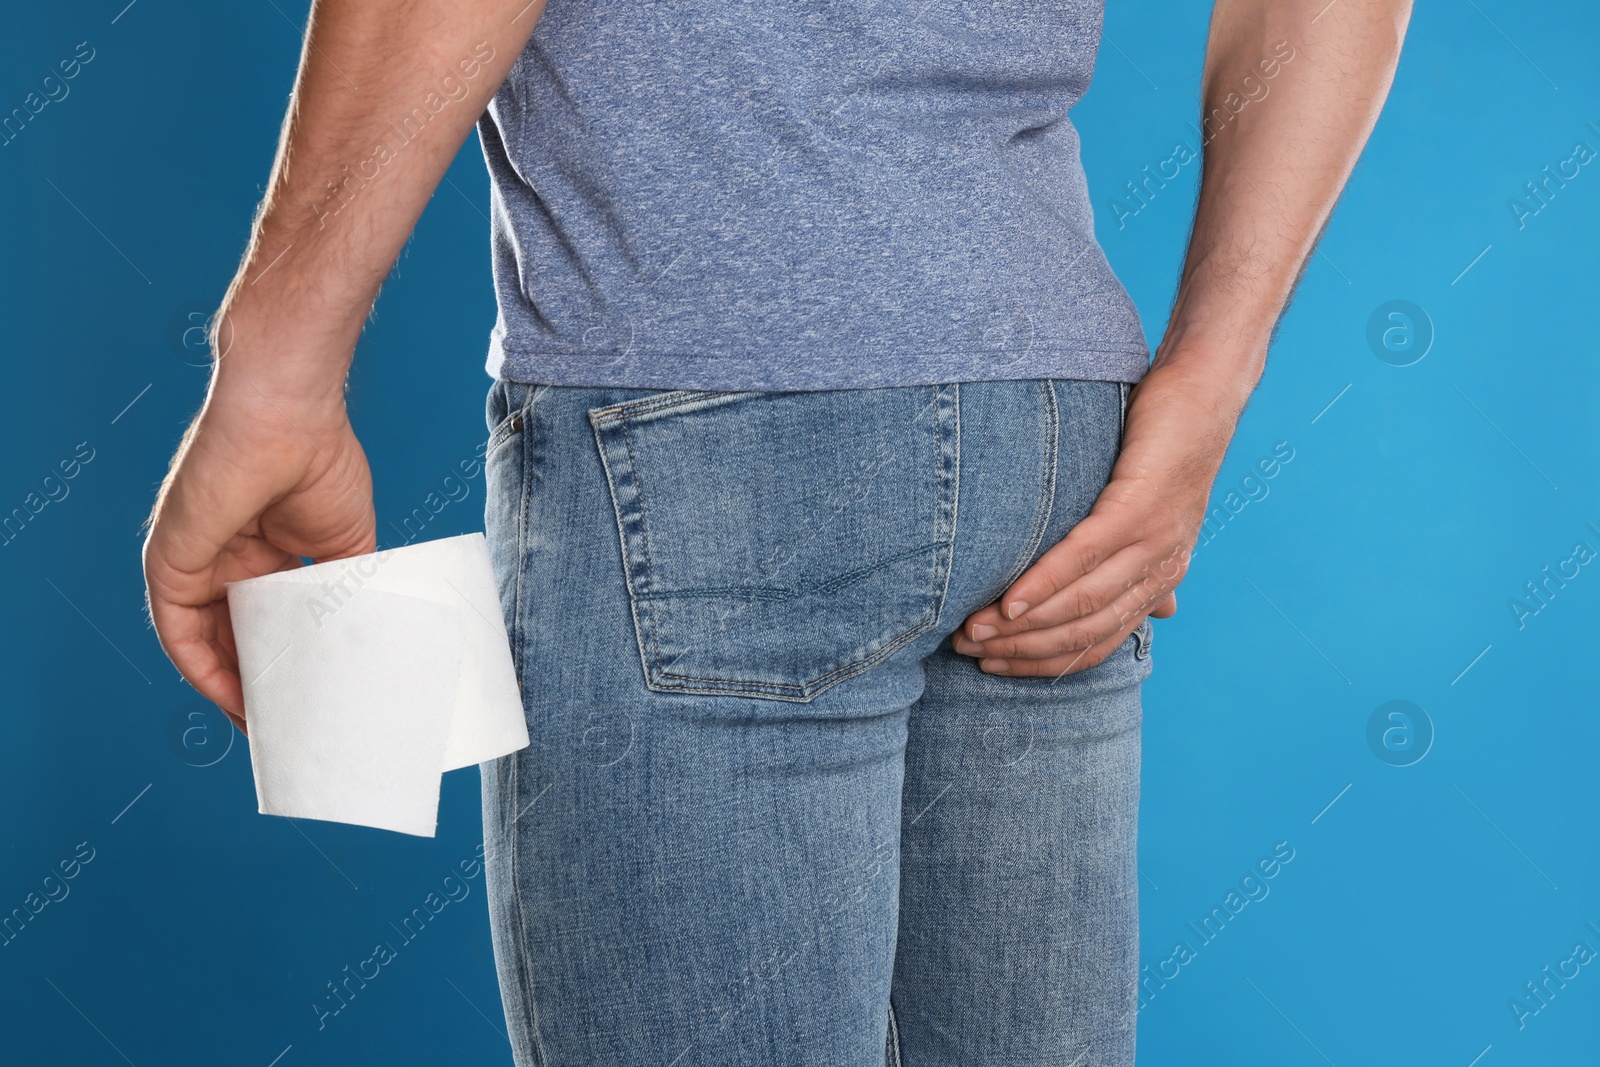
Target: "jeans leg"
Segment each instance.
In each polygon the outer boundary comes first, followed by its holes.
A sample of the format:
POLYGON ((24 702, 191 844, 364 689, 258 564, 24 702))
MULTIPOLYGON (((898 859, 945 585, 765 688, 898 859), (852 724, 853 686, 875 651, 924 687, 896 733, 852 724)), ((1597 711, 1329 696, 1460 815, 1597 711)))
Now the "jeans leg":
POLYGON ((893 1000, 904 1067, 1132 1067, 1135 1031, 1137 956, 1137 892, 1136 841, 1140 751, 1139 667, 1133 650, 1126 647, 1095 669, 1059 680, 995 678, 946 646, 925 661, 927 690, 910 715, 902 836, 900 913, 893 1000))
MULTIPOLYGON (((944 642, 923 661, 926 687, 909 714, 902 824, 900 911, 892 1003, 899 1054, 904 1067, 1132 1067, 1137 1003, 1137 818, 1140 754, 1140 683, 1149 674, 1148 629, 1142 628, 1100 665, 1059 679, 992 676, 944 642)), ((956 540, 951 612, 940 628, 953 631, 970 611, 987 604, 1085 515, 1108 478, 1120 440, 1122 390, 1114 383, 1057 382, 962 386, 962 530, 956 540), (1035 535, 1019 553, 1006 531, 1031 528, 1035 535)))
MULTIPOLYGON (((853 675, 807 702, 647 688, 607 477, 586 412, 634 393, 554 387, 531 395, 516 389, 490 415, 502 427, 488 453, 489 535, 523 689, 531 746, 482 767, 491 931, 515 1060, 519 1067, 883 1067, 894 946, 906 710, 920 692, 921 670, 911 652, 853 675), (507 422, 518 403, 526 405, 520 423, 507 422)), ((650 574, 659 589, 691 569, 696 543, 672 535, 667 480, 692 472, 701 480, 747 469, 757 480, 761 451, 723 461, 699 445, 738 439, 749 424, 732 404, 631 427, 628 436, 649 524, 650 574), (649 450, 671 445, 673 462, 652 468, 649 450)), ((872 506, 874 495, 851 493, 790 529, 789 553, 769 564, 766 550, 749 556, 792 586, 837 553, 811 550, 809 539, 879 535, 852 510, 872 506)), ((661 678, 721 668, 736 676, 746 660, 721 656, 753 631, 741 615, 685 655, 662 654, 661 678)), ((687 516, 703 513, 732 558, 735 546, 715 493, 687 516)), ((820 489, 787 472, 774 507, 820 489)), ((680 638, 663 608, 661 643, 680 638)), ((939 457, 931 446, 912 457, 932 470, 939 457)))

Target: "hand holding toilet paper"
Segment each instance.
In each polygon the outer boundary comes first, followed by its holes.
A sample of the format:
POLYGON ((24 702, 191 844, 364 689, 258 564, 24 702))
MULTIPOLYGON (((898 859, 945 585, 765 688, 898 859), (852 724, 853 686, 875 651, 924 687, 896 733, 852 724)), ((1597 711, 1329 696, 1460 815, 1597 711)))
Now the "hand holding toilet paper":
POLYGON ((432 837, 436 829, 441 773, 498 757, 529 745, 521 698, 486 543, 481 533, 447 538, 228 583, 227 596, 242 682, 252 764, 260 813, 343 822, 432 837))

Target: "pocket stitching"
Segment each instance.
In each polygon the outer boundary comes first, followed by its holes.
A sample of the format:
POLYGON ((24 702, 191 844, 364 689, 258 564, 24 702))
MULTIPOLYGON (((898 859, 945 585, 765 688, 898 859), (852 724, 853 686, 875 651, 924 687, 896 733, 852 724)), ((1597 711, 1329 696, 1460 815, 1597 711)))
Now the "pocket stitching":
POLYGON ((486 457, 494 452, 513 434, 522 428, 522 411, 518 410, 509 415, 495 430, 489 437, 485 452, 486 457))
POLYGON ((789 588, 783 587, 710 587, 640 594, 645 598, 654 600, 679 598, 735 596, 758 600, 789 600, 805 593, 828 592, 862 579, 891 564, 923 554, 948 544, 944 539, 911 548, 879 560, 869 565, 813 585, 789 588))
MULTIPOLYGON (((813 688, 812 697, 841 679, 833 676, 859 665, 866 669, 936 623, 939 615, 939 604, 930 611, 925 613, 925 618, 906 631, 889 639, 887 644, 862 659, 854 661, 802 684, 770 683, 742 680, 738 681, 677 674, 658 668, 657 672, 660 677, 727 685, 765 687, 802 693, 813 688), (822 681, 828 684, 817 687, 822 681)), ((893 562, 926 552, 929 548, 944 549, 949 542, 936 542, 875 566, 865 573, 870 573, 893 562)))
MULTIPOLYGON (((627 418, 619 415, 618 421, 629 456, 630 476, 635 480, 634 491, 639 512, 639 535, 645 559, 644 577, 652 586, 654 570, 649 544, 645 496, 637 478, 639 467, 634 451, 627 418)), ((639 625, 640 597, 635 593, 632 569, 628 568, 625 572, 626 585, 638 635, 642 640, 645 628, 639 625)), ((657 642, 657 627, 649 626, 650 659, 660 661, 660 651, 657 642)), ((625 557, 627 552, 626 535, 619 516, 619 531, 623 536, 621 547, 625 557)), ((648 686, 650 672, 647 662, 646 678, 648 686)), ((641 655, 645 651, 641 639, 641 655)), ((651 604, 646 610, 655 610, 651 604)))
MULTIPOLYGON (((509 412, 491 432, 485 446, 484 455, 485 461, 501 447, 525 428, 526 414, 538 397, 549 386, 540 385, 529 388, 520 406, 509 412)), ((501 382, 501 388, 509 390, 509 383, 501 382)))
POLYGON ((733 397, 754 393, 748 390, 675 390, 668 392, 649 396, 604 407, 590 409, 587 414, 593 419, 600 419, 607 422, 622 421, 640 415, 653 414, 702 399, 720 396, 733 397))
POLYGON ((1150 651, 1153 634, 1153 625, 1147 614, 1131 633, 1135 641, 1134 655, 1137 659, 1144 660, 1150 658, 1150 651))
MULTIPOLYGON (((950 547, 955 538, 955 500, 961 489, 957 471, 946 474, 944 467, 944 450, 951 420, 960 430, 960 385, 948 388, 934 386, 934 403, 941 403, 947 391, 954 396, 949 420, 940 412, 933 431, 934 475, 939 482, 934 493, 934 537, 949 527, 949 536, 887 560, 883 560, 855 577, 863 577, 877 569, 934 549, 934 581, 939 581, 939 592, 921 621, 886 641, 882 648, 799 685, 789 685, 775 681, 731 681, 724 678, 705 678, 669 672, 658 665, 656 672, 659 678, 677 678, 684 681, 700 681, 719 688, 689 688, 685 686, 660 686, 678 693, 745 694, 752 696, 771 696, 808 703, 838 683, 868 670, 939 623, 950 579, 950 547), (781 690, 796 694, 791 697, 780 697, 781 690)), ((641 520, 646 504, 642 493, 637 494, 641 520)), ((955 457, 960 458, 960 435, 955 435, 955 457)), ((650 553, 646 544, 645 567, 650 566, 650 553)), ((637 465, 630 447, 629 461, 637 465)), ((654 647, 654 629, 651 629, 651 643, 654 647)), ((622 434, 627 437, 626 418, 622 434)), ((646 671, 646 686, 651 684, 646 671)), ((824 586, 837 584, 840 578, 824 586)))
MULTIPOLYGON (((681 405, 706 397, 741 395, 750 391, 682 390, 587 412, 596 439, 614 508, 630 606, 647 687, 653 691, 721 695, 746 695, 807 703, 831 686, 871 667, 938 623, 946 600, 953 535, 956 472, 946 471, 943 452, 950 435, 950 418, 959 418, 958 399, 949 418, 941 412, 934 428, 935 466, 935 534, 948 531, 949 536, 884 561, 854 577, 861 577, 881 567, 934 549, 934 577, 940 587, 927 611, 908 629, 885 640, 883 645, 867 655, 800 684, 701 677, 674 673, 662 666, 656 625, 640 617, 651 609, 647 603, 661 598, 650 592, 635 593, 639 576, 648 581, 654 567, 648 544, 645 497, 636 475, 639 468, 628 425, 632 416, 681 405), (640 547, 644 558, 644 574, 638 576, 628 561, 628 534, 616 488, 618 479, 607 457, 605 430, 620 430, 628 457, 630 478, 638 510, 640 547), (673 682, 700 682, 702 686, 681 685, 673 682)), ((935 385, 936 401, 946 390, 935 385)))

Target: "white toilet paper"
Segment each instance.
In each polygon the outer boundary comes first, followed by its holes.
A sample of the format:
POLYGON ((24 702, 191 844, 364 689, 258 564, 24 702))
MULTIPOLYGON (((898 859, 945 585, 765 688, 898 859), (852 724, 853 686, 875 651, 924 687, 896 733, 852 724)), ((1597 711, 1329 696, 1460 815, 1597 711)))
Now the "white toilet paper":
POLYGON ((437 540, 228 583, 227 597, 239 662, 260 813, 343 822, 432 837, 436 829, 441 773, 517 751, 529 744, 518 685, 486 543, 480 533, 437 540))

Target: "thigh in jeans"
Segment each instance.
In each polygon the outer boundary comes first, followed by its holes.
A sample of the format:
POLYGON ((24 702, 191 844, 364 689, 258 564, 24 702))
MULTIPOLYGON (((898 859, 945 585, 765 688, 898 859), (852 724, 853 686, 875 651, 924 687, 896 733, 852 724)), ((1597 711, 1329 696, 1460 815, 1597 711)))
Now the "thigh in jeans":
MULTIPOLYGON (((1091 669, 1056 679, 989 675, 944 643, 925 660, 926 689, 909 714, 904 793, 899 931, 893 990, 892 1067, 1132 1067, 1137 996, 1137 872, 1135 851, 1139 778, 1140 684, 1150 671, 1147 619, 1109 658, 1091 669)), ((944 631, 955 630, 968 613, 988 603, 1082 518, 1107 480, 1119 446, 1125 390, 1115 382, 1040 381, 1021 393, 977 385, 962 386, 962 506, 944 631), (1026 485, 1037 488, 1033 538, 1014 561, 997 552, 1026 485)))
POLYGON ((877 1067, 884 1063, 893 962, 907 710, 922 693, 922 659, 942 638, 958 506, 958 390, 953 386, 808 393, 665 391, 497 384, 489 397, 488 535, 522 686, 531 747, 482 766, 488 881, 495 953, 516 1062, 524 1067, 648 1064, 683 1067, 877 1067))

